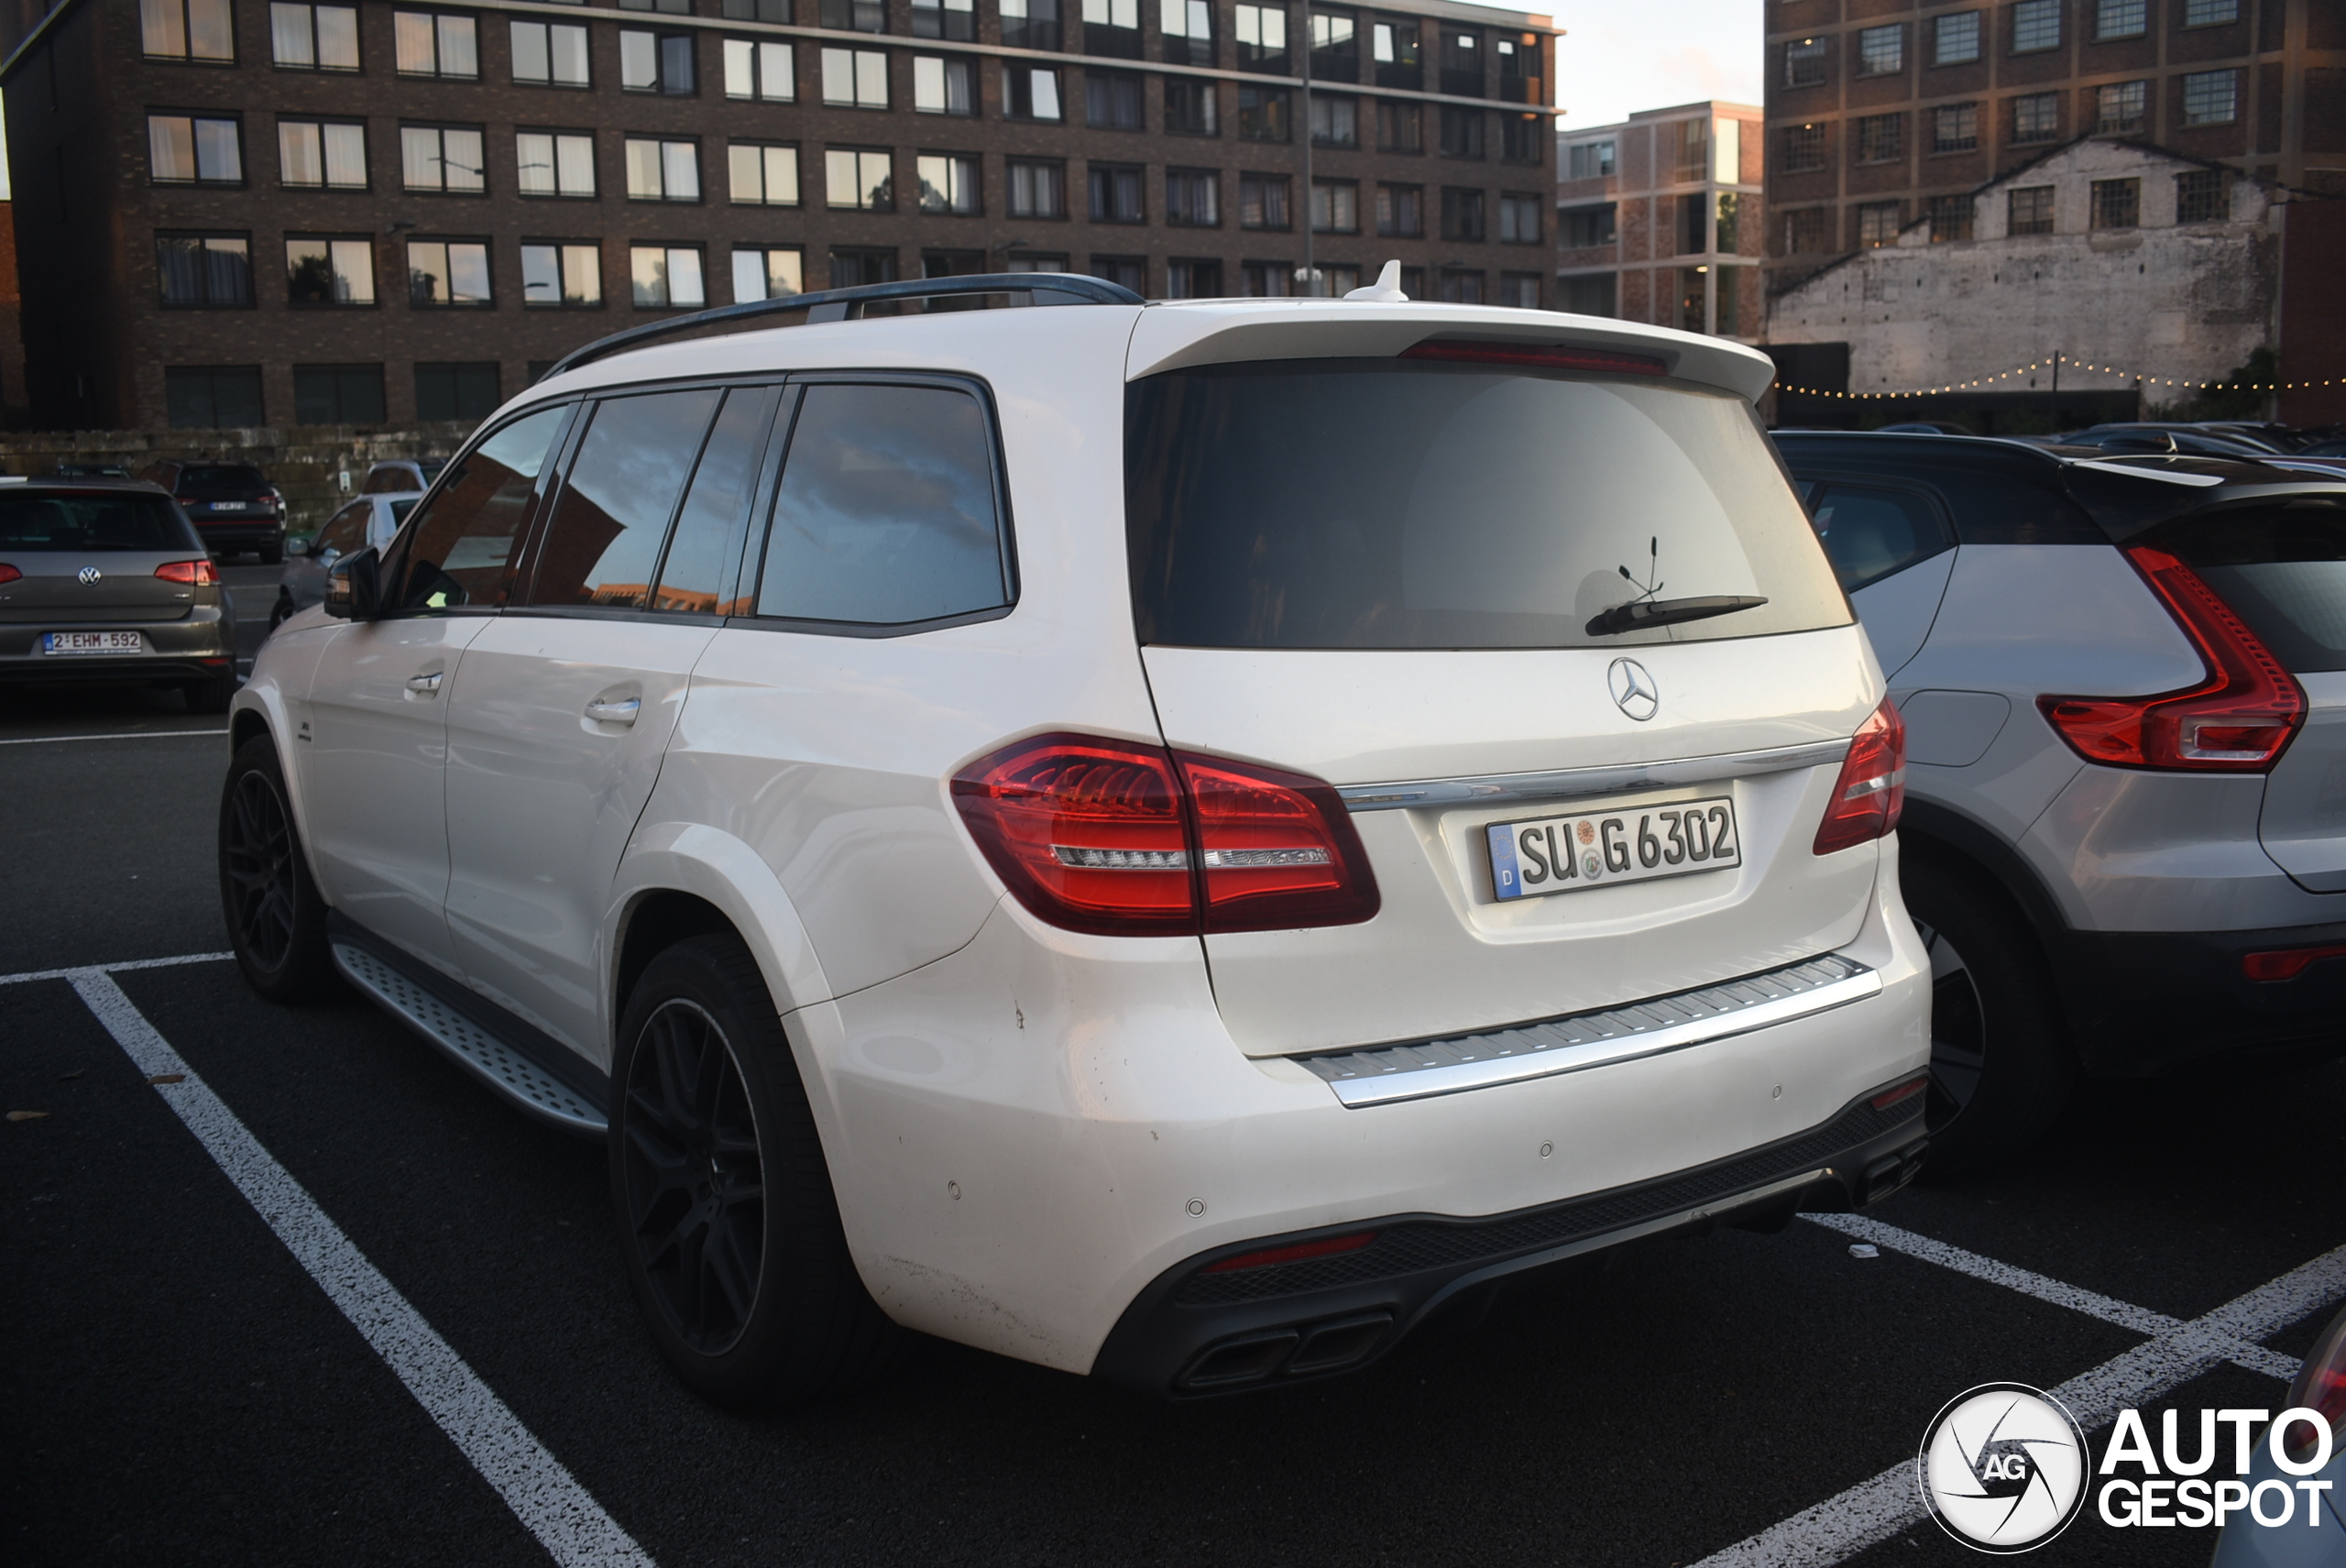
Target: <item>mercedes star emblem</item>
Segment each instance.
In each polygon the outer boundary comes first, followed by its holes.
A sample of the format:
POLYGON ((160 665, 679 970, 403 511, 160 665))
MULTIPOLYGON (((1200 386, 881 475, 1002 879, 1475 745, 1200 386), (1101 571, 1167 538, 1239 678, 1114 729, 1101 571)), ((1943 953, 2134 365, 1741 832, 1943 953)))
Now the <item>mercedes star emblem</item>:
POLYGON ((77 580, 84 586, 94 585, 101 581, 103 574, 96 566, 84 566, 77 573, 77 580))
POLYGON ((1641 722, 1651 719, 1659 709, 1659 691, 1654 679, 1643 665, 1635 660, 1624 657, 1613 660, 1608 671, 1608 686, 1614 701, 1631 720, 1641 722))

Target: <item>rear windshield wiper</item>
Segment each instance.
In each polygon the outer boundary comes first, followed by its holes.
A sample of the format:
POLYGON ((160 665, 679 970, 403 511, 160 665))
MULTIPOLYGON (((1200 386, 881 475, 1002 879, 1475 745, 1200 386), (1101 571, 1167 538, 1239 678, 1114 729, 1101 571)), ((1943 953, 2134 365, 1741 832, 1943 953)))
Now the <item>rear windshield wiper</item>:
POLYGON ((1748 595, 1719 595, 1632 602, 1606 609, 1587 622, 1584 630, 1590 636, 1607 636, 1734 613, 1769 603, 1767 597, 1748 595))

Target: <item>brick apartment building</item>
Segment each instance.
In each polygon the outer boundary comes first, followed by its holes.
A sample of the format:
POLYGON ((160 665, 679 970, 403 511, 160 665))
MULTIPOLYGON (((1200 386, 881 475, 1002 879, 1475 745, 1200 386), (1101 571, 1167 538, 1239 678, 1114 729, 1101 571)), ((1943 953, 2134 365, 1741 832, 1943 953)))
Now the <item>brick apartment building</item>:
POLYGON ((574 346, 662 313, 902 277, 1068 269, 1107 277, 1156 298, 1302 292, 1307 242, 1323 290, 1342 291, 1398 256, 1410 293, 1540 305, 1547 289, 1554 31, 1542 16, 1437 0, 1310 9, 1308 60, 1299 7, 1234 0, 624 0, 619 6, 510 0, 444 5, 390 0, 64 0, 33 17, 0 71, 5 95, 34 420, 48 426, 192 428, 476 418, 574 346))
POLYGON ((1763 327, 1764 295, 1759 261, 1764 251, 1762 112, 1755 106, 1707 102, 1632 114, 1627 122, 1560 134, 1557 171, 1558 301, 1561 309, 1755 340, 1763 327))

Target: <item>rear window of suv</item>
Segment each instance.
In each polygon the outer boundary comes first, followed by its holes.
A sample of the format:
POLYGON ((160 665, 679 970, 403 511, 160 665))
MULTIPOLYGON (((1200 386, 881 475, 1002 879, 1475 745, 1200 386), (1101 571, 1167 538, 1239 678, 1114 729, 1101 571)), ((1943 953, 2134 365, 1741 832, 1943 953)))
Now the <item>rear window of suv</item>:
POLYGON ((238 497, 269 489, 269 482, 257 467, 247 466, 191 466, 180 470, 176 486, 177 494, 197 497, 238 497))
POLYGON ((0 548, 16 552, 173 551, 201 552, 203 548, 159 496, 107 492, 20 492, 0 495, 0 548))
POLYGON ((2129 542, 2170 551, 2195 570, 2293 673, 2346 671, 2346 502, 2308 499, 2282 504, 2232 508, 2187 516, 2146 531, 2129 542))
POLYGON ((1127 389, 1127 511, 1136 618, 1143 642, 1224 648, 1474 649, 1605 646, 1745 637, 1848 625, 1850 611, 1803 510, 1747 404, 1728 393, 1639 378, 1404 361, 1324 359, 1205 367, 1148 378, 1127 389), (1599 613, 1636 599, 1756 595, 1768 602, 1729 614, 1607 636, 1588 630, 1599 613))

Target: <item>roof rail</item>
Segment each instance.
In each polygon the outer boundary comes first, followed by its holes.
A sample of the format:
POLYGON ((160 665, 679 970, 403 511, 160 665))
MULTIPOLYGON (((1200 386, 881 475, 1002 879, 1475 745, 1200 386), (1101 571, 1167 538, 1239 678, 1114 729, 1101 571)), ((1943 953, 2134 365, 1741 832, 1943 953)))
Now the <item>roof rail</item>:
POLYGON ((1087 276, 1060 273, 1011 273, 903 280, 801 294, 719 307, 618 332, 590 343, 558 360, 546 373, 546 378, 617 352, 700 327, 801 311, 808 312, 807 324, 861 318, 868 302, 1003 292, 1030 294, 1033 304, 1143 304, 1143 297, 1120 285, 1087 276))

